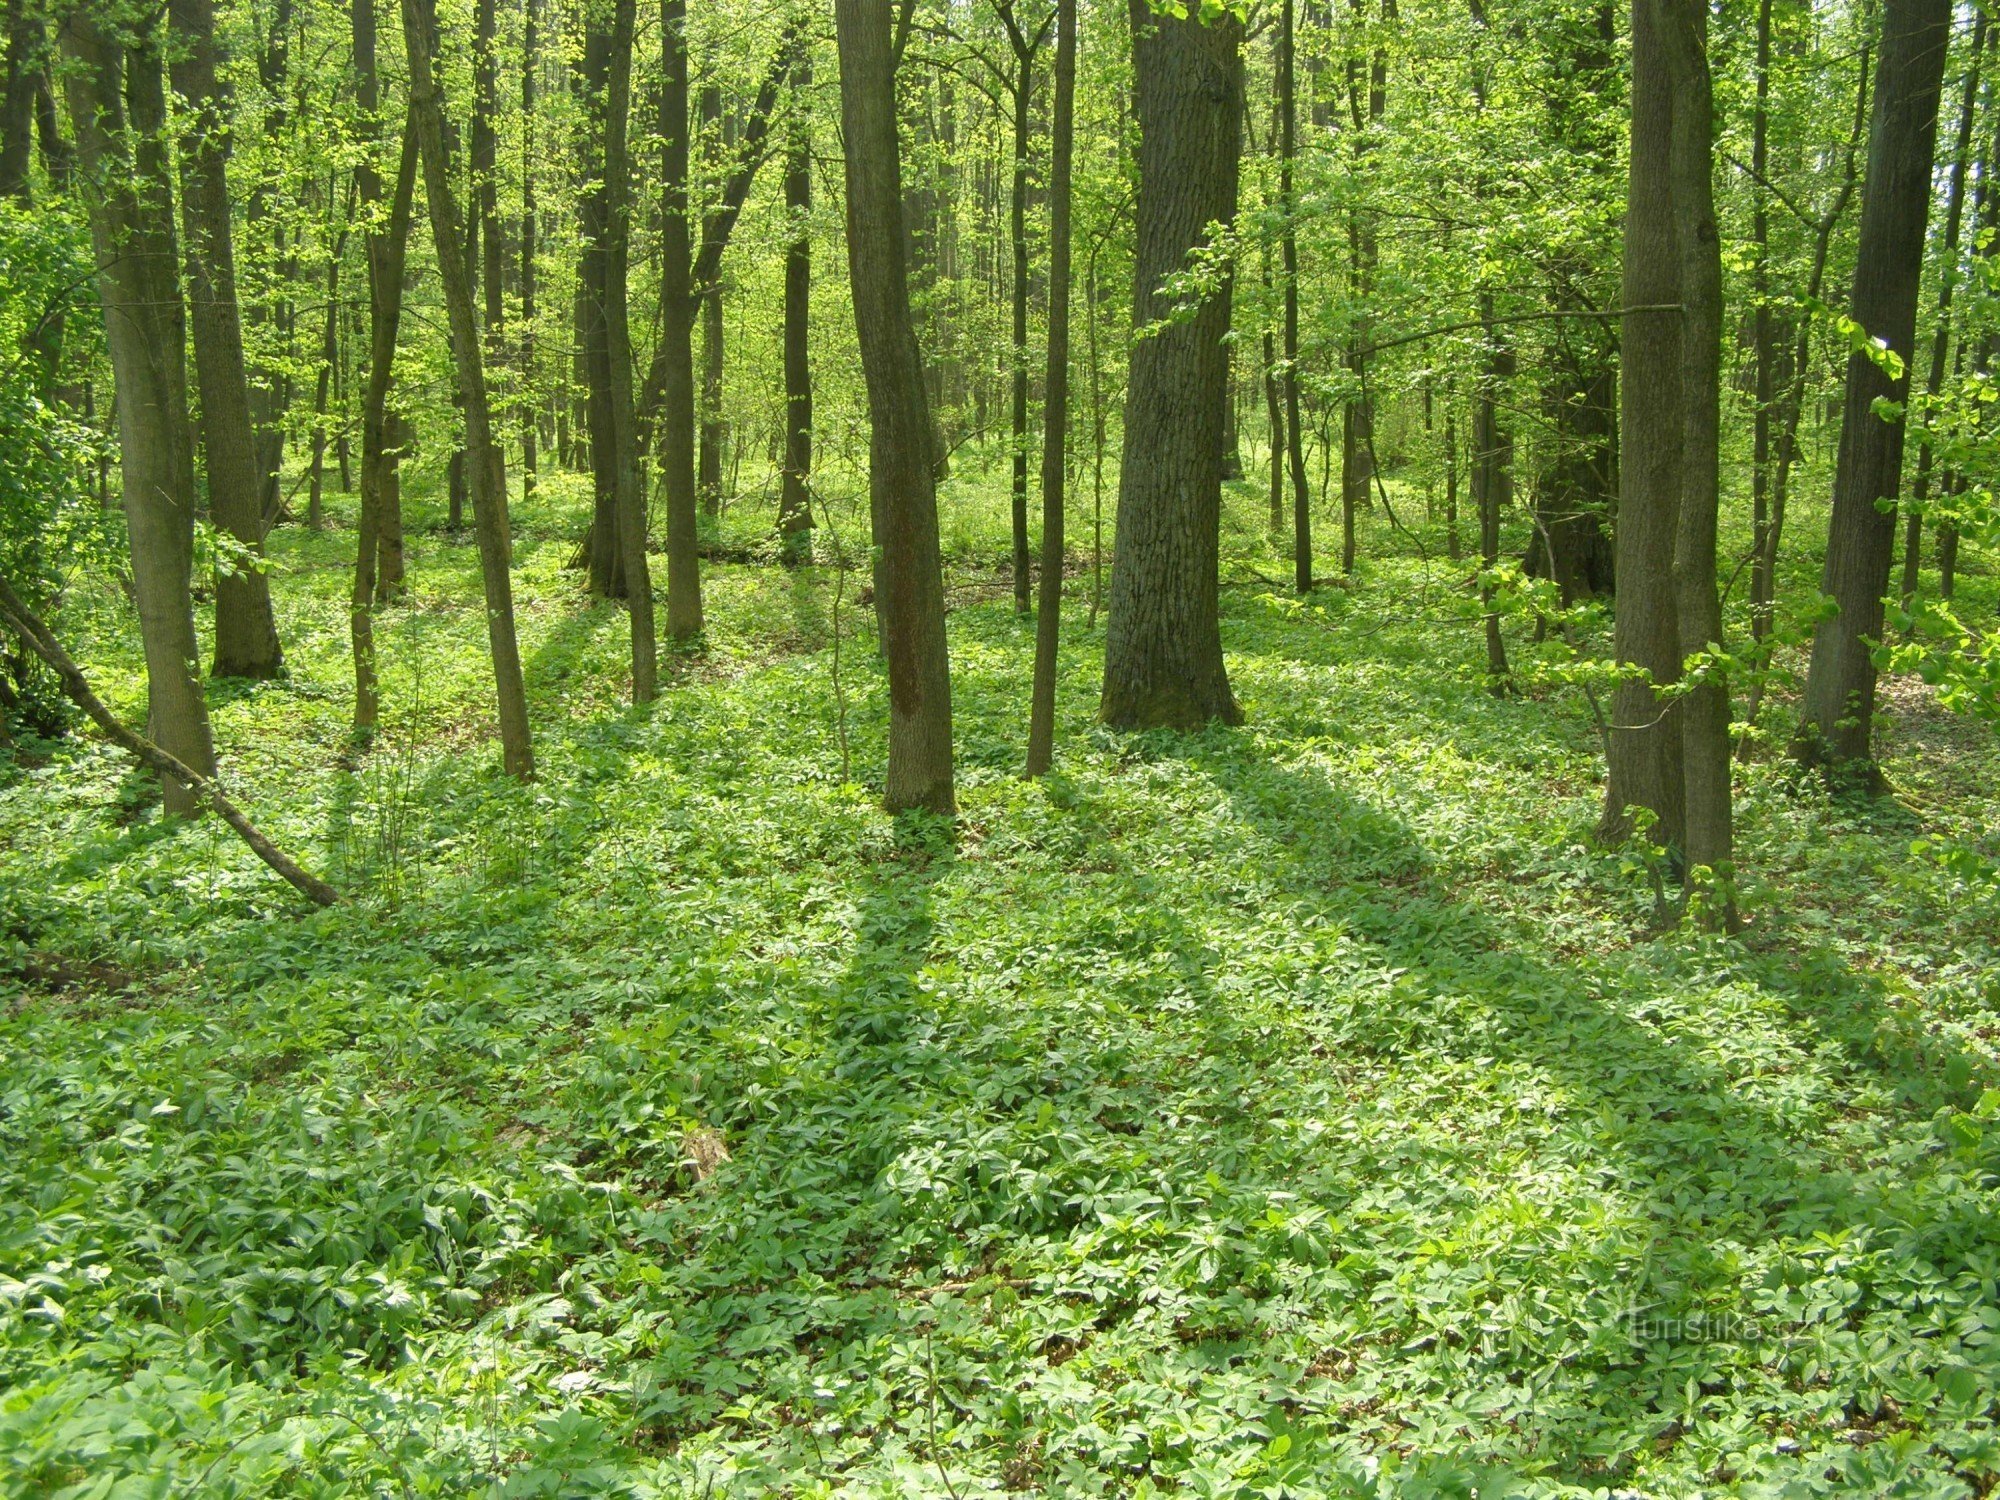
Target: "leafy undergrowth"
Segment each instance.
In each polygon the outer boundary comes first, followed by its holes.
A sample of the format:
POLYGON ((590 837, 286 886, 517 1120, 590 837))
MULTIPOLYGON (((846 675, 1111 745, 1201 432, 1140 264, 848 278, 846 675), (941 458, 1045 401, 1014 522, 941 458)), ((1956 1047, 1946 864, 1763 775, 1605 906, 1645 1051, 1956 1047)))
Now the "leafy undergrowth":
MULTIPOLYGON (((164 828, 115 754, 83 740, 5 785, 0 831, 0 1489, 32 1495, 1053 1495, 1986 1494, 2000 1474, 2000 907, 1913 840, 1993 841, 1993 745, 1892 694, 1897 805, 1857 809, 1799 789, 1762 762, 1739 782, 1751 925, 1741 940, 1657 933, 1644 858, 1592 847, 1599 760, 1586 709, 1568 693, 1495 701, 1475 678, 1476 631, 1443 563, 1390 558, 1301 617, 1233 562, 1224 633, 1248 728, 1186 736, 1114 737, 1091 724, 1102 637, 1070 603, 1057 775, 1017 780, 1031 635, 982 569, 957 572, 952 627, 963 815, 958 832, 877 812, 885 688, 864 646, 843 652, 856 784, 842 784, 828 643, 834 578, 737 564, 711 570, 709 651, 677 660, 653 712, 622 708, 623 620, 564 571, 578 497, 557 485, 518 536, 522 621, 543 777, 524 789, 493 776, 472 547, 420 537, 412 602, 383 621, 388 723, 366 754, 347 744, 343 533, 281 536, 279 584, 291 679, 212 697, 230 782, 271 831, 355 894, 335 911, 306 913, 213 822, 164 828)), ((129 712, 139 709, 134 646, 101 602, 91 669, 129 712)))

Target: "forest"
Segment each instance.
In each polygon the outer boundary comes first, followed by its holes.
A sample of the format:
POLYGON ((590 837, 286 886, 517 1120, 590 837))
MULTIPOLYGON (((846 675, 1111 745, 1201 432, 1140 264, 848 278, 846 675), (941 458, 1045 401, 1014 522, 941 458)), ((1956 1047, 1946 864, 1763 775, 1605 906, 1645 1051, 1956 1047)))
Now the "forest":
POLYGON ((1979 1499, 2000 1487, 2000 19, 1969 0, 0 0, 0 1495, 71 1500, 268 1497, 1690 1497, 1979 1499))

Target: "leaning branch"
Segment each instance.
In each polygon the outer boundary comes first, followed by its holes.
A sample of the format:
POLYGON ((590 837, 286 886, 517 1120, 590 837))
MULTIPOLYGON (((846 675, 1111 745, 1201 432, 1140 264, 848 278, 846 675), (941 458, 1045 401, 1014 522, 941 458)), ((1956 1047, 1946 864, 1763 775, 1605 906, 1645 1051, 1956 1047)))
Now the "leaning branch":
POLYGON ((262 834, 212 779, 201 775, 176 757, 122 723, 93 692, 78 665, 69 657, 44 624, 17 596, 4 577, 0 575, 0 616, 19 633, 28 646, 57 674, 68 696, 95 722, 108 738, 159 774, 169 777, 190 789, 230 825, 265 865, 319 906, 331 906, 339 900, 336 890, 324 881, 306 871, 262 834))

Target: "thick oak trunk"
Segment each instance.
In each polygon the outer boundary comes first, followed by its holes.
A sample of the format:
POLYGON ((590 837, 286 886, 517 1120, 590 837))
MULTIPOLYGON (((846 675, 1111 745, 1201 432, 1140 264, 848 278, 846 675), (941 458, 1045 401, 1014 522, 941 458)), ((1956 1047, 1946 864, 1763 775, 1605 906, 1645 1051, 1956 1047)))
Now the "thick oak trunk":
POLYGON ((1230 15, 1209 22, 1156 15, 1144 0, 1131 0, 1136 104, 1140 132, 1133 322, 1147 333, 1132 344, 1117 516, 1117 543, 1110 588, 1101 715, 1115 727, 1197 726, 1212 719, 1241 722, 1222 658, 1218 612, 1218 566, 1223 409, 1231 299, 1226 285, 1210 293, 1190 316, 1173 317, 1175 298, 1162 283, 1186 269, 1190 254, 1206 244, 1210 225, 1235 222, 1243 97, 1242 24, 1230 15))

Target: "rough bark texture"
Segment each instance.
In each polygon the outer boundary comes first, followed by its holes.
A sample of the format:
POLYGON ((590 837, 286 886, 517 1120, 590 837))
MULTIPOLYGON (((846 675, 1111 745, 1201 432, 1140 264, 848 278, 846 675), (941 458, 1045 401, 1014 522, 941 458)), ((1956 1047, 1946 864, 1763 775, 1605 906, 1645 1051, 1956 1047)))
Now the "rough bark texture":
POLYGON ((922 808, 941 813, 954 812, 950 685, 933 464, 933 437, 921 360, 910 310, 905 267, 906 239, 899 168, 890 0, 836 0, 845 156, 849 269, 869 403, 871 503, 879 520, 880 576, 890 693, 890 728, 885 803, 892 810, 922 808))
MULTIPOLYGON (((1964 82, 1946 189, 1946 217, 1942 239, 1944 271, 1939 280, 1936 315, 1925 387, 1926 396, 1934 401, 1943 386, 1951 340, 1951 314, 1959 268, 1959 249, 1965 191, 1979 91, 1981 67, 1987 32, 1987 18, 1983 12, 1975 17, 1970 60, 1964 82)), ((1933 447, 1920 439, 1906 526, 1901 592, 1904 609, 1909 609, 1919 585, 1923 519, 1933 467, 1933 447)))
POLYGON ((1218 569, 1223 403, 1231 297, 1227 285, 1213 289, 1193 315, 1167 322, 1174 302, 1161 283, 1186 268, 1190 252, 1205 244, 1209 224, 1235 221, 1243 95, 1242 24, 1228 15, 1211 22, 1156 16, 1144 0, 1131 0, 1136 110, 1140 131, 1133 322, 1148 333, 1132 344, 1113 569, 1108 610, 1102 717, 1115 727, 1197 726, 1211 719, 1241 722, 1222 657, 1218 613, 1218 569))
MULTIPOLYGON (((362 405, 362 453, 355 578, 349 607, 356 682, 355 729, 372 729, 379 717, 379 685, 374 653, 373 612, 379 603, 386 569, 377 566, 384 555, 384 526, 390 489, 395 483, 394 435, 388 405, 401 312, 406 246, 411 215, 418 149, 406 124, 400 152, 397 177, 387 227, 368 236, 366 247, 370 294, 370 358, 362 405)), ((380 201, 380 182, 371 161, 361 167, 363 201, 380 201)), ((354 14, 372 13, 372 0, 355 0, 354 14)), ((363 105, 373 117, 373 97, 363 105)), ((395 552, 400 562, 400 527, 395 552)))
MULTIPOLYGON (((350 631, 356 683, 354 725, 359 732, 373 729, 379 717, 380 698, 372 619, 386 569, 381 568, 387 490, 394 472, 388 400, 401 313, 406 245, 414 192, 417 150, 407 119, 401 137, 397 176, 387 225, 367 232, 364 243, 369 287, 369 362, 362 395, 362 452, 357 530, 357 559, 350 601, 350 631)), ((375 156, 382 138, 377 60, 377 24, 374 0, 353 0, 351 11, 352 58, 363 125, 372 149, 356 169, 358 196, 374 225, 373 211, 382 199, 382 183, 375 156)))
MULTIPOLYGON (((593 518, 587 541, 589 589, 598 598, 623 598, 626 591, 626 575, 620 547, 619 486, 609 346, 606 272, 611 192, 607 173, 595 171, 579 202, 579 218, 584 240, 579 269, 578 333, 586 392, 585 403, 593 484, 593 518)), ((584 155, 601 166, 606 145, 612 41, 608 4, 588 8, 579 86, 583 95, 584 155)))
MULTIPOLYGON (((1296 138, 1295 0, 1282 0, 1278 46, 1278 86, 1280 109, 1280 210, 1282 219, 1284 365, 1282 376, 1288 465, 1292 484, 1295 588, 1302 595, 1314 587, 1310 496, 1303 453, 1297 366, 1299 357, 1299 267, 1293 179, 1296 138)), ((1344 549, 1344 566, 1352 571, 1352 547, 1344 549)), ((1352 509, 1348 509, 1348 531, 1351 536, 1352 509)))
POLYGON ((1060 611, 1065 560, 1065 500, 1071 261, 1071 213, 1076 55, 1076 0, 1058 0, 1051 144, 1049 310, 1042 463, 1043 525, 1035 658, 1026 771, 1034 777, 1048 771, 1053 753, 1060 611))
POLYGON ((607 185, 607 210, 603 258, 605 342, 618 533, 631 626, 633 693, 635 703, 650 703, 657 691, 655 624, 647 545, 647 506, 637 467, 627 287, 632 196, 627 143, 632 55, 636 19, 635 0, 614 0, 605 120, 603 167, 607 185))
POLYGON ((1635 0, 1632 15, 1631 141, 1622 288, 1625 307, 1667 309, 1630 312, 1625 316, 1620 389, 1620 500, 1616 542, 1618 590, 1613 652, 1617 662, 1644 675, 1622 681, 1614 694, 1604 833, 1613 840, 1630 832, 1633 807, 1656 815, 1650 838, 1674 850, 1684 848, 1686 831, 1680 709, 1654 692, 1680 678, 1680 641, 1671 565, 1681 492, 1681 314, 1672 307, 1679 301, 1679 268, 1670 179, 1673 95, 1651 0, 1635 0))
MULTIPOLYGON (((185 327, 166 151, 166 106, 158 22, 123 52, 87 8, 71 16, 64 30, 71 111, 81 171, 97 189, 89 195, 90 222, 109 355, 115 380, 122 494, 129 535, 133 589, 147 669, 150 738, 177 761, 204 777, 216 770, 210 728, 199 679, 191 591, 195 487, 184 356, 185 327)), ((166 810, 174 814, 194 814, 203 801, 191 786, 170 773, 163 778, 166 810)))
POLYGON ((509 520, 500 453, 494 443, 479 326, 459 209, 452 186, 444 136, 443 105, 433 59, 434 18, 427 0, 402 0, 410 79, 410 112, 422 163, 434 243, 450 321, 451 341, 466 418, 466 469, 481 568, 505 772, 519 780, 533 779, 534 761, 511 593, 509 520))
MULTIPOLYGON (((1673 90, 1669 168, 1681 305, 1681 484, 1673 554, 1674 599, 1681 659, 1721 650, 1722 624, 1717 579, 1716 546, 1720 477, 1720 393, 1723 289, 1720 241, 1715 218, 1712 175, 1714 114, 1707 46, 1707 0, 1651 0, 1673 90)), ((1733 855, 1728 686, 1720 664, 1711 664, 1699 674, 1680 708, 1684 788, 1685 860, 1690 870, 1705 867, 1724 875, 1722 917, 1733 923, 1733 905, 1726 879, 1733 855)))
POLYGON ((662 227, 661 456, 667 515, 668 627, 675 641, 692 641, 702 629, 696 460, 696 424, 693 343, 694 304, 688 175, 689 159, 688 58, 685 39, 686 0, 662 0, 662 84, 658 131, 664 144, 664 207, 662 227))
MULTIPOLYGON (((228 183, 228 97, 219 80, 212 0, 172 0, 168 14, 176 39, 172 69, 173 86, 187 104, 179 152, 191 311, 189 316, 201 402, 201 432, 212 517, 252 558, 264 556, 261 489, 235 280, 233 237, 228 183)), ((215 634, 212 673, 219 677, 271 678, 280 674, 283 663, 266 573, 252 566, 218 568, 215 580, 215 634)))
POLYGON ((1849 358, 1822 591, 1838 609, 1815 630, 1796 750, 1801 759, 1871 784, 1880 781, 1870 755, 1876 679, 1870 644, 1881 637, 1895 534, 1894 501, 1898 492, 1906 425, 1876 416, 1876 401, 1907 401, 1940 95, 1951 14, 1948 0, 1885 0, 1850 316, 1872 337, 1883 341, 1904 360, 1904 375, 1895 379, 1862 353, 1849 358))
POLYGON ((813 396, 809 345, 811 288, 811 176, 809 114, 804 106, 811 86, 810 65, 802 49, 793 71, 794 109, 790 124, 785 181, 786 203, 792 219, 785 274, 783 352, 785 387, 785 453, 778 521, 782 559, 790 566, 809 559, 812 547, 811 491, 813 396))

